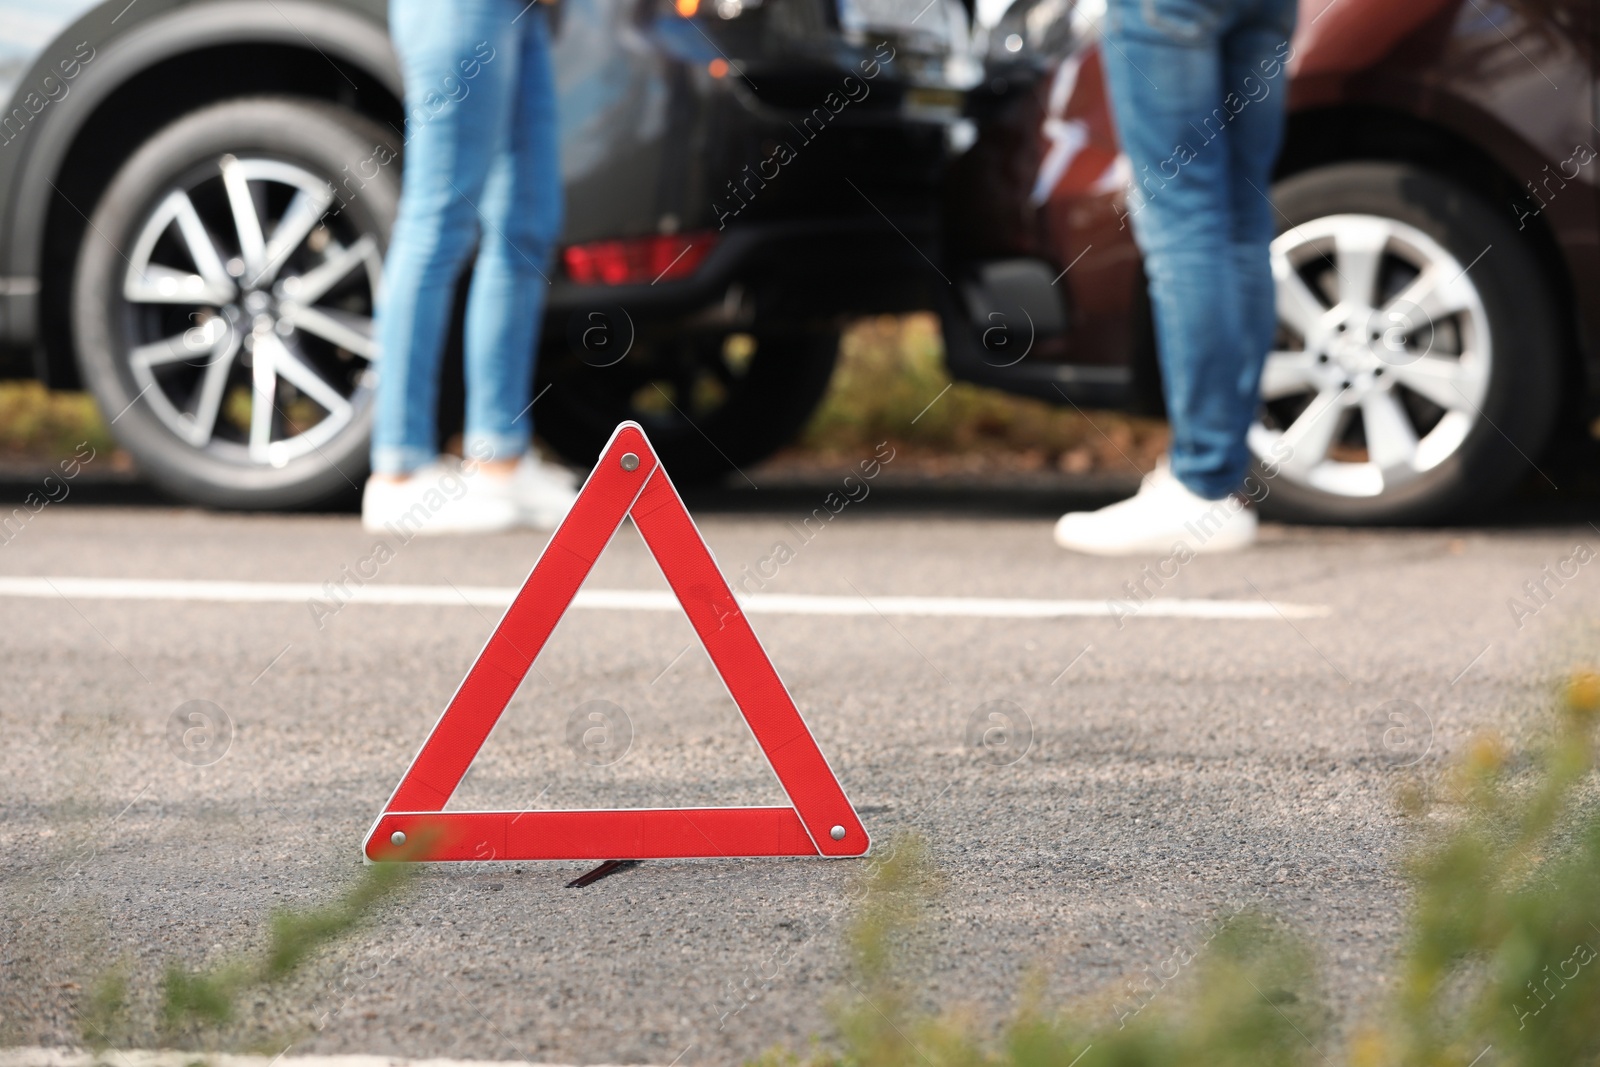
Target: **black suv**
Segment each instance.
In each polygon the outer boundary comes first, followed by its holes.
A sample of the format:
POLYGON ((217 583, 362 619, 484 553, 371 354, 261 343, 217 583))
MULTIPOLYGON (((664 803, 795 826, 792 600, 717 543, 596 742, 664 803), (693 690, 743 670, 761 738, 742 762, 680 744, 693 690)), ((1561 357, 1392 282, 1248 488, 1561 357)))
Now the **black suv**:
MULTIPOLYGON (((183 498, 232 508, 301 506, 345 492, 363 476, 377 360, 371 327, 404 149, 405 110, 381 0, 37 0, 7 50, 0 99, 0 325, 7 373, 93 391, 117 437, 151 478, 183 498)), ((543 438, 573 462, 586 463, 621 418, 643 421, 677 477, 711 477, 765 456, 794 436, 827 387, 843 316, 930 306, 940 185, 949 156, 971 132, 962 93, 981 77, 961 40, 968 13, 951 0, 568 0, 556 40, 567 214, 563 248, 554 269, 534 418, 543 438)), ((460 401, 445 390, 446 426, 460 401)))

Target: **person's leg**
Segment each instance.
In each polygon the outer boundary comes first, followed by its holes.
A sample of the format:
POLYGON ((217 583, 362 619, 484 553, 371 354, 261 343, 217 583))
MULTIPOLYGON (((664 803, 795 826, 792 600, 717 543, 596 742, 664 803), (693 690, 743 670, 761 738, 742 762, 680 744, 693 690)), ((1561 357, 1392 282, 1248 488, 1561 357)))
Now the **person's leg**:
POLYGON ((1234 261, 1241 295, 1241 336, 1247 340, 1247 359, 1238 382, 1233 419, 1239 429, 1236 462, 1242 468, 1250 461, 1244 437, 1259 408, 1261 370, 1276 331, 1275 290, 1268 251, 1278 225, 1270 199, 1270 182, 1282 140, 1289 79, 1287 61, 1296 12, 1296 0, 1261 0, 1257 11, 1240 21, 1224 40, 1224 74, 1227 84, 1241 86, 1249 103, 1234 120, 1230 133, 1234 261))
POLYGON ((1054 539, 1064 548, 1100 555, 1167 553, 1181 561, 1189 553, 1228 551, 1249 546, 1256 537, 1256 517, 1232 493, 1243 485, 1247 467, 1243 425, 1238 418, 1241 382, 1259 373, 1246 326, 1233 214, 1232 125, 1251 104, 1224 70, 1223 42, 1236 22, 1261 0, 1111 0, 1102 52, 1119 140, 1134 172, 1127 210, 1148 276, 1171 432, 1168 468, 1151 473, 1134 497, 1094 512, 1068 513, 1057 522, 1054 539))
POLYGON ((503 128, 516 84, 500 72, 517 64, 504 47, 509 21, 505 0, 391 0, 390 31, 402 64, 406 89, 406 148, 401 202, 388 254, 376 326, 380 355, 372 454, 373 470, 378 477, 403 475, 435 459, 439 368, 451 311, 453 287, 478 231, 473 202, 481 196, 490 169, 489 147, 496 131, 503 128))
POLYGON ((535 6, 517 21, 521 34, 517 59, 515 102, 495 141, 494 159, 478 206, 484 222, 468 301, 465 338, 465 365, 467 393, 466 438, 468 455, 500 461, 515 459, 528 449, 532 429, 531 390, 553 246, 559 236, 562 204, 555 88, 545 11, 535 6))
POLYGON ((1107 81, 1121 145, 1132 166, 1134 183, 1128 210, 1148 278, 1172 437, 1169 452, 1172 473, 1189 491, 1216 500, 1239 488, 1245 473, 1237 411, 1239 383, 1248 376, 1250 344, 1241 336, 1241 286, 1233 247, 1231 131, 1245 97, 1226 82, 1221 43, 1237 5, 1223 0, 1202 6, 1188 0, 1112 0, 1104 43, 1107 81))

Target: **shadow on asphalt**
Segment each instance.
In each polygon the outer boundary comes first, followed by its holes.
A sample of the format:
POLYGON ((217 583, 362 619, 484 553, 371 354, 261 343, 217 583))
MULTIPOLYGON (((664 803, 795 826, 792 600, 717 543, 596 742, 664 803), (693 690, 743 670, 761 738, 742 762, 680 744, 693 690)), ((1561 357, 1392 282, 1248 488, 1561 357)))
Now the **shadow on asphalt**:
MULTIPOLYGON (((867 496, 861 497, 861 483, 853 479, 847 488, 858 497, 850 506, 861 514, 925 515, 929 517, 996 518, 1054 517, 1065 511, 1097 508, 1131 495, 1138 487, 1138 478, 1109 476, 1075 478, 1070 476, 928 477, 883 477, 867 485, 867 496)), ((736 478, 719 486, 688 487, 681 492, 692 512, 711 514, 785 515, 804 514, 827 506, 831 495, 833 505, 848 496, 842 474, 801 478, 765 479, 756 471, 759 489, 736 478)))
MULTIPOLYGON (((871 488, 872 514, 916 514, 931 517, 990 518, 1053 518, 1067 511, 1095 509, 1131 495, 1138 487, 1137 479, 1125 477, 1074 478, 1068 475, 1034 479, 1004 478, 981 480, 968 477, 896 482, 871 488)), ((1494 508, 1453 522, 1437 524, 1439 529, 1531 529, 1593 525, 1600 534, 1600 470, 1551 472, 1560 490, 1534 475, 1494 508)), ((693 512, 715 514, 802 514, 822 505, 828 493, 839 490, 838 480, 819 479, 802 484, 764 485, 758 491, 745 483, 687 490, 682 494, 693 512)))
MULTIPOLYGON (((868 488, 872 508, 851 508, 859 515, 919 515, 935 518, 1049 518, 1066 511, 1097 508, 1127 496, 1137 488, 1137 480, 1126 476, 1031 475, 881 477, 868 488)), ((1531 472, 1518 491, 1489 511, 1438 527, 1444 529, 1535 529, 1543 527, 1591 526, 1600 534, 1600 466, 1546 468, 1547 477, 1531 472)), ((794 516, 823 506, 831 493, 843 493, 843 474, 770 475, 754 470, 760 488, 736 476, 720 485, 683 488, 684 500, 695 514, 794 516)), ((85 473, 69 483, 68 497, 58 502, 91 507, 185 507, 133 473, 85 473)), ((48 469, 0 468, 0 508, 7 510, 41 498, 48 469)), ((315 513, 355 515, 359 499, 353 490, 340 499, 311 510, 315 513)), ((858 482, 851 487, 859 498, 858 482)))
MULTIPOLYGON (((849 488, 859 503, 870 499, 873 513, 922 514, 932 517, 982 517, 1005 518, 1053 516, 1065 511, 1099 507, 1129 495, 1137 489, 1136 478, 1120 476, 1010 476, 1001 478, 901 476, 891 480, 886 474, 868 485, 868 497, 860 498, 860 483, 853 480, 849 488)), ((719 485, 680 487, 687 504, 695 513, 794 516, 823 506, 831 493, 845 494, 844 473, 769 476, 756 469, 759 488, 736 475, 719 485)), ((188 507, 132 473, 86 471, 68 484, 68 495, 62 502, 95 507, 188 507)), ((24 504, 31 493, 40 498, 50 469, 0 468, 0 507, 8 509, 24 504)), ((354 514, 359 511, 359 498, 353 490, 332 502, 307 510, 311 513, 354 514)))

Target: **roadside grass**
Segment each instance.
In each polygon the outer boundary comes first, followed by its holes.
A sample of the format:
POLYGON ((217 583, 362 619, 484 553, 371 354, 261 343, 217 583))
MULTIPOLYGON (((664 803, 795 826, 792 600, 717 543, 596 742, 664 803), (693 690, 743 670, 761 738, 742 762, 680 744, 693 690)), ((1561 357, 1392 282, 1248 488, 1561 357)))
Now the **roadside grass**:
POLYGON ((286 983, 320 951, 352 935, 375 910, 407 883, 415 870, 405 863, 379 863, 366 867, 351 887, 330 903, 309 909, 276 909, 268 918, 265 946, 257 952, 240 954, 205 968, 192 969, 176 961, 167 962, 154 999, 139 987, 139 980, 127 960, 116 960, 89 983, 76 1008, 83 1046, 100 1053, 116 1048, 135 1047, 153 1037, 160 1046, 211 1050, 234 1045, 227 1028, 241 1020, 241 1007, 246 997, 286 983))
POLYGON ((1167 431, 1164 421, 1098 411, 1094 413, 952 381, 945 372, 938 319, 930 314, 880 317, 855 321, 843 334, 838 364, 828 391, 794 449, 786 454, 853 462, 886 438, 929 472, 973 470, 1052 470, 1075 474, 1094 472, 1134 473, 1150 470, 1166 445, 1167 431))
POLYGON ((836 1010, 836 1035, 814 1042, 807 1055, 776 1048, 757 1061, 763 1067, 1318 1067, 1569 1067, 1600 1062, 1600 891, 1600 807, 1597 803, 1593 733, 1600 710, 1600 675, 1582 674, 1569 681, 1559 715, 1529 754, 1515 756, 1497 736, 1482 734, 1440 779, 1401 790, 1402 811, 1418 821, 1418 841, 1403 867, 1412 892, 1405 939, 1392 993, 1372 1017, 1340 1029, 1318 992, 1314 946, 1287 925, 1261 912, 1225 917, 1173 992, 1119 1016, 1110 995, 1050 1008, 1039 980, 1034 982, 999 1033, 957 1009, 922 1010, 910 972, 925 964, 923 936, 939 877, 923 842, 901 837, 867 868, 861 904, 849 932, 850 994, 836 1010))
POLYGON ((111 435, 92 398, 87 393, 52 391, 35 381, 0 381, 0 458, 50 462, 73 455, 80 443, 86 442, 100 455, 109 454, 113 448, 111 435))
MULTIPOLYGON (((952 384, 945 372, 937 319, 931 314, 874 317, 852 323, 842 337, 839 363, 825 398, 796 443, 778 461, 851 465, 885 439, 893 440, 910 465, 929 473, 996 470, 1131 473, 1150 469, 1166 443, 1165 423, 1111 412, 1086 414, 1063 404, 1059 406, 964 384, 952 384)), ((101 455, 111 455, 113 444, 109 429, 88 393, 50 391, 34 381, 0 381, 0 459, 48 463, 70 455, 85 440, 101 455)))

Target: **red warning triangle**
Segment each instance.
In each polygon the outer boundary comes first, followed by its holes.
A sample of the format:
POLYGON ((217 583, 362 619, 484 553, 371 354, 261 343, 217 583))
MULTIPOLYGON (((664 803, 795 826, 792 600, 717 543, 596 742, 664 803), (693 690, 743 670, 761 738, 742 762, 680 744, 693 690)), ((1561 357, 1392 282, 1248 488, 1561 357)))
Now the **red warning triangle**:
POLYGON ((641 427, 627 421, 618 427, 571 508, 367 835, 363 853, 370 860, 571 860, 864 855, 871 844, 866 831, 746 619, 641 427), (630 514, 793 805, 788 807, 448 812, 442 810, 605 547, 630 514))

